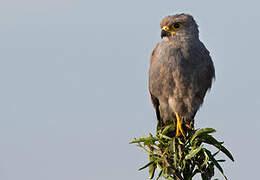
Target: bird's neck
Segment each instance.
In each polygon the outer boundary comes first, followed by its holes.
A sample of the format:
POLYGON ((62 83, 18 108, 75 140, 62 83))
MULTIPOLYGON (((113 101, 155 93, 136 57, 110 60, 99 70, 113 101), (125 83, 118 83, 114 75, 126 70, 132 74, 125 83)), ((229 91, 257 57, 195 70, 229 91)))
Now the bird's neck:
POLYGON ((184 49, 182 48, 188 49, 198 42, 199 42, 199 39, 197 38, 186 36, 185 37, 181 36, 180 37, 178 36, 171 36, 173 37, 168 37, 163 39, 163 41, 164 41, 174 48, 179 48, 184 49))

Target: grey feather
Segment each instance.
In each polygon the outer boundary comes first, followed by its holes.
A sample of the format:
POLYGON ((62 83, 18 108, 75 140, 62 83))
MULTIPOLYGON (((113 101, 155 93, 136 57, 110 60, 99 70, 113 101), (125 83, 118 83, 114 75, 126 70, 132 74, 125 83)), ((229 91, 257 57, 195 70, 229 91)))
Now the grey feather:
POLYGON ((157 116, 164 123, 173 119, 175 119, 175 112, 177 112, 180 116, 184 118, 185 123, 192 124, 196 113, 202 104, 207 90, 211 88, 213 78, 215 77, 215 73, 214 66, 208 51, 201 41, 199 39, 199 35, 198 26, 191 15, 183 14, 178 14, 180 15, 168 16, 162 20, 161 27, 165 25, 169 26, 176 22, 180 22, 183 24, 183 28, 174 34, 167 37, 164 37, 162 41, 158 43, 152 54, 149 72, 149 88, 153 104, 156 110, 157 116))

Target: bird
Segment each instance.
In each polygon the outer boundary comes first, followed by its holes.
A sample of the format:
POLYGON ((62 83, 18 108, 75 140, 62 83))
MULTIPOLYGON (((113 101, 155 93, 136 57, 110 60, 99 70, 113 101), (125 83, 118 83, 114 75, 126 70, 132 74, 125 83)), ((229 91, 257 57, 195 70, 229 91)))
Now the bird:
POLYGON ((161 30, 161 41, 156 46, 152 52, 150 60, 149 75, 149 90, 153 106, 155 110, 158 122, 161 127, 170 123, 173 122, 175 126, 175 136, 183 135, 185 137, 185 131, 187 128, 192 129, 194 128, 194 118, 197 112, 203 103, 206 92, 210 89, 215 78, 215 68, 209 52, 205 46, 200 40, 198 26, 192 15, 182 13, 182 14, 169 15, 163 18, 160 24, 161 30))

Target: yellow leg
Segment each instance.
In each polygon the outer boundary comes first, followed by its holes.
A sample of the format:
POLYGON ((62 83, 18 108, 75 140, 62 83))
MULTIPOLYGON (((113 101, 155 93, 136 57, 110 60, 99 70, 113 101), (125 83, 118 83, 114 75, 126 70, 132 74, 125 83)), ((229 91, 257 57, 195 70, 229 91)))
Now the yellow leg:
POLYGON ((177 112, 175 112, 176 117, 177 121, 177 124, 176 128, 177 126, 176 132, 176 136, 180 136, 181 133, 185 138, 184 130, 183 132, 182 125, 182 117, 181 119, 177 112))

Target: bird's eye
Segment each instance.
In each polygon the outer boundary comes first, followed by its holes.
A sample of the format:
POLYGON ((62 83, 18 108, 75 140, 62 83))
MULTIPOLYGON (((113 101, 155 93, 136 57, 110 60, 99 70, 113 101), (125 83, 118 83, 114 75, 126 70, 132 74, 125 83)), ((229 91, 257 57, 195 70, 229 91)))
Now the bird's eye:
POLYGON ((178 30, 182 28, 183 25, 182 24, 178 22, 179 23, 174 23, 172 26, 172 27, 174 30, 178 30))

